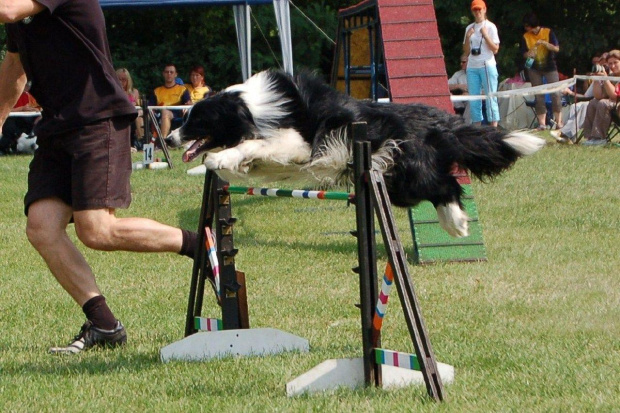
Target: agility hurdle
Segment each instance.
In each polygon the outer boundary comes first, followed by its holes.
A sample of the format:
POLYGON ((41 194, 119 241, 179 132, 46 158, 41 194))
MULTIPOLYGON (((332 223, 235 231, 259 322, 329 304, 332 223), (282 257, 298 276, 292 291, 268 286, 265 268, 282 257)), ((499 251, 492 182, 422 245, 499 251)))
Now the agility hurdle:
POLYGON ((275 329, 249 329, 245 280, 234 267, 234 257, 238 251, 232 245, 232 229, 235 219, 230 216, 231 193, 243 193, 251 195, 292 197, 350 201, 356 205, 356 230, 351 232, 358 240, 358 266, 352 270, 359 274, 363 354, 361 358, 328 360, 288 383, 286 387, 288 396, 309 392, 323 391, 341 386, 355 387, 362 384, 386 387, 400 387, 414 383, 425 383, 429 395, 436 400, 443 400, 443 380, 452 382, 454 374, 452 367, 435 361, 408 270, 404 251, 396 230, 387 193, 382 175, 372 170, 370 145, 366 140, 366 124, 352 124, 350 133, 355 137, 354 150, 354 165, 355 195, 320 191, 300 191, 228 186, 210 171, 206 174, 199 230, 199 245, 193 271, 185 330, 186 338, 161 349, 162 360, 202 360, 229 355, 266 355, 290 350, 309 351, 308 341, 275 329), (382 301, 378 301, 374 212, 378 217, 389 260, 386 272, 396 285, 408 328, 415 350, 415 355, 380 348, 381 323, 377 321, 377 313, 385 314, 388 291, 383 290, 382 301), (222 323, 200 317, 206 279, 215 283, 214 266, 219 268, 221 290, 215 292, 222 311, 222 323), (218 262, 216 266, 209 262, 204 229, 215 226, 218 262), (198 332, 200 324, 215 326, 212 332, 198 332))

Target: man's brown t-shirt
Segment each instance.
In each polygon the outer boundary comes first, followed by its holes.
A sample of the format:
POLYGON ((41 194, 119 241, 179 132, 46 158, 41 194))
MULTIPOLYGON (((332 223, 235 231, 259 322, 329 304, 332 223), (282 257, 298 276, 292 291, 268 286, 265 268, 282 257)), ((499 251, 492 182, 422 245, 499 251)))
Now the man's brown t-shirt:
POLYGON ((43 108, 42 118, 35 131, 39 135, 50 135, 72 130, 101 119, 136 114, 135 106, 130 103, 118 80, 113 66, 106 33, 104 16, 97 0, 36 0, 48 9, 19 22, 5 25, 8 37, 7 47, 9 52, 18 53, 28 79, 33 83, 30 92, 43 108))

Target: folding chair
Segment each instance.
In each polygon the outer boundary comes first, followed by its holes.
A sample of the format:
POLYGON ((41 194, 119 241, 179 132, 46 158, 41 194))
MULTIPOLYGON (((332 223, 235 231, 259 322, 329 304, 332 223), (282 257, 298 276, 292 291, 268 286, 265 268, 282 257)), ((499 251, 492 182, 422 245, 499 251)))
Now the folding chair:
POLYGON ((611 115, 611 121, 610 126, 607 132, 606 139, 610 144, 615 137, 620 135, 620 116, 619 112, 620 108, 620 102, 617 102, 615 106, 612 108, 611 115))
MULTIPOLYGON (((611 121, 605 138, 608 143, 612 143, 613 139, 620 135, 620 116, 618 111, 620 110, 620 102, 617 102, 615 106, 611 110, 611 121)), ((583 129, 581 129, 578 134, 575 143, 579 143, 583 136, 583 129)))
POLYGON ((535 99, 531 100, 529 100, 524 96, 523 95, 524 102, 526 106, 530 108, 533 114, 533 118, 528 128, 529 129, 533 129, 535 124, 538 123, 536 111, 535 109, 536 103, 535 99))

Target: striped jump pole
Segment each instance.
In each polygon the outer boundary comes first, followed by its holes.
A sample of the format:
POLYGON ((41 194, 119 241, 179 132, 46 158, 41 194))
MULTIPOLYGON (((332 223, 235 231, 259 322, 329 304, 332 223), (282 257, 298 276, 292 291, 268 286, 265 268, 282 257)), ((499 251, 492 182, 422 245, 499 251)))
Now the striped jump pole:
POLYGON ((383 278, 382 284, 375 310, 372 327, 372 342, 373 346, 377 346, 382 326, 383 321, 387 308, 387 304, 394 280, 393 270, 391 265, 388 261, 383 278))
POLYGON ((276 197, 300 198, 307 199, 332 200, 354 201, 355 194, 344 192, 334 192, 310 190, 292 190, 272 188, 242 187, 243 186, 225 186, 224 189, 233 194, 255 195, 259 196, 276 197))
POLYGON ((209 227, 205 227, 205 244, 214 277, 215 288, 219 297, 221 294, 220 285, 220 281, 219 260, 218 262, 216 247, 215 242, 215 238, 209 227))

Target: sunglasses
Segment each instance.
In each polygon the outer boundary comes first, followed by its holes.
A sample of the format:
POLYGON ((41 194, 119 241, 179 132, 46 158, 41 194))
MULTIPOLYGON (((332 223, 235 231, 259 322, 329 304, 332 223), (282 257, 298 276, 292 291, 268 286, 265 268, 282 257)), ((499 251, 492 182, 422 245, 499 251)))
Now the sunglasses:
POLYGON ((477 12, 482 11, 482 9, 480 8, 473 8, 472 11, 477 12))

